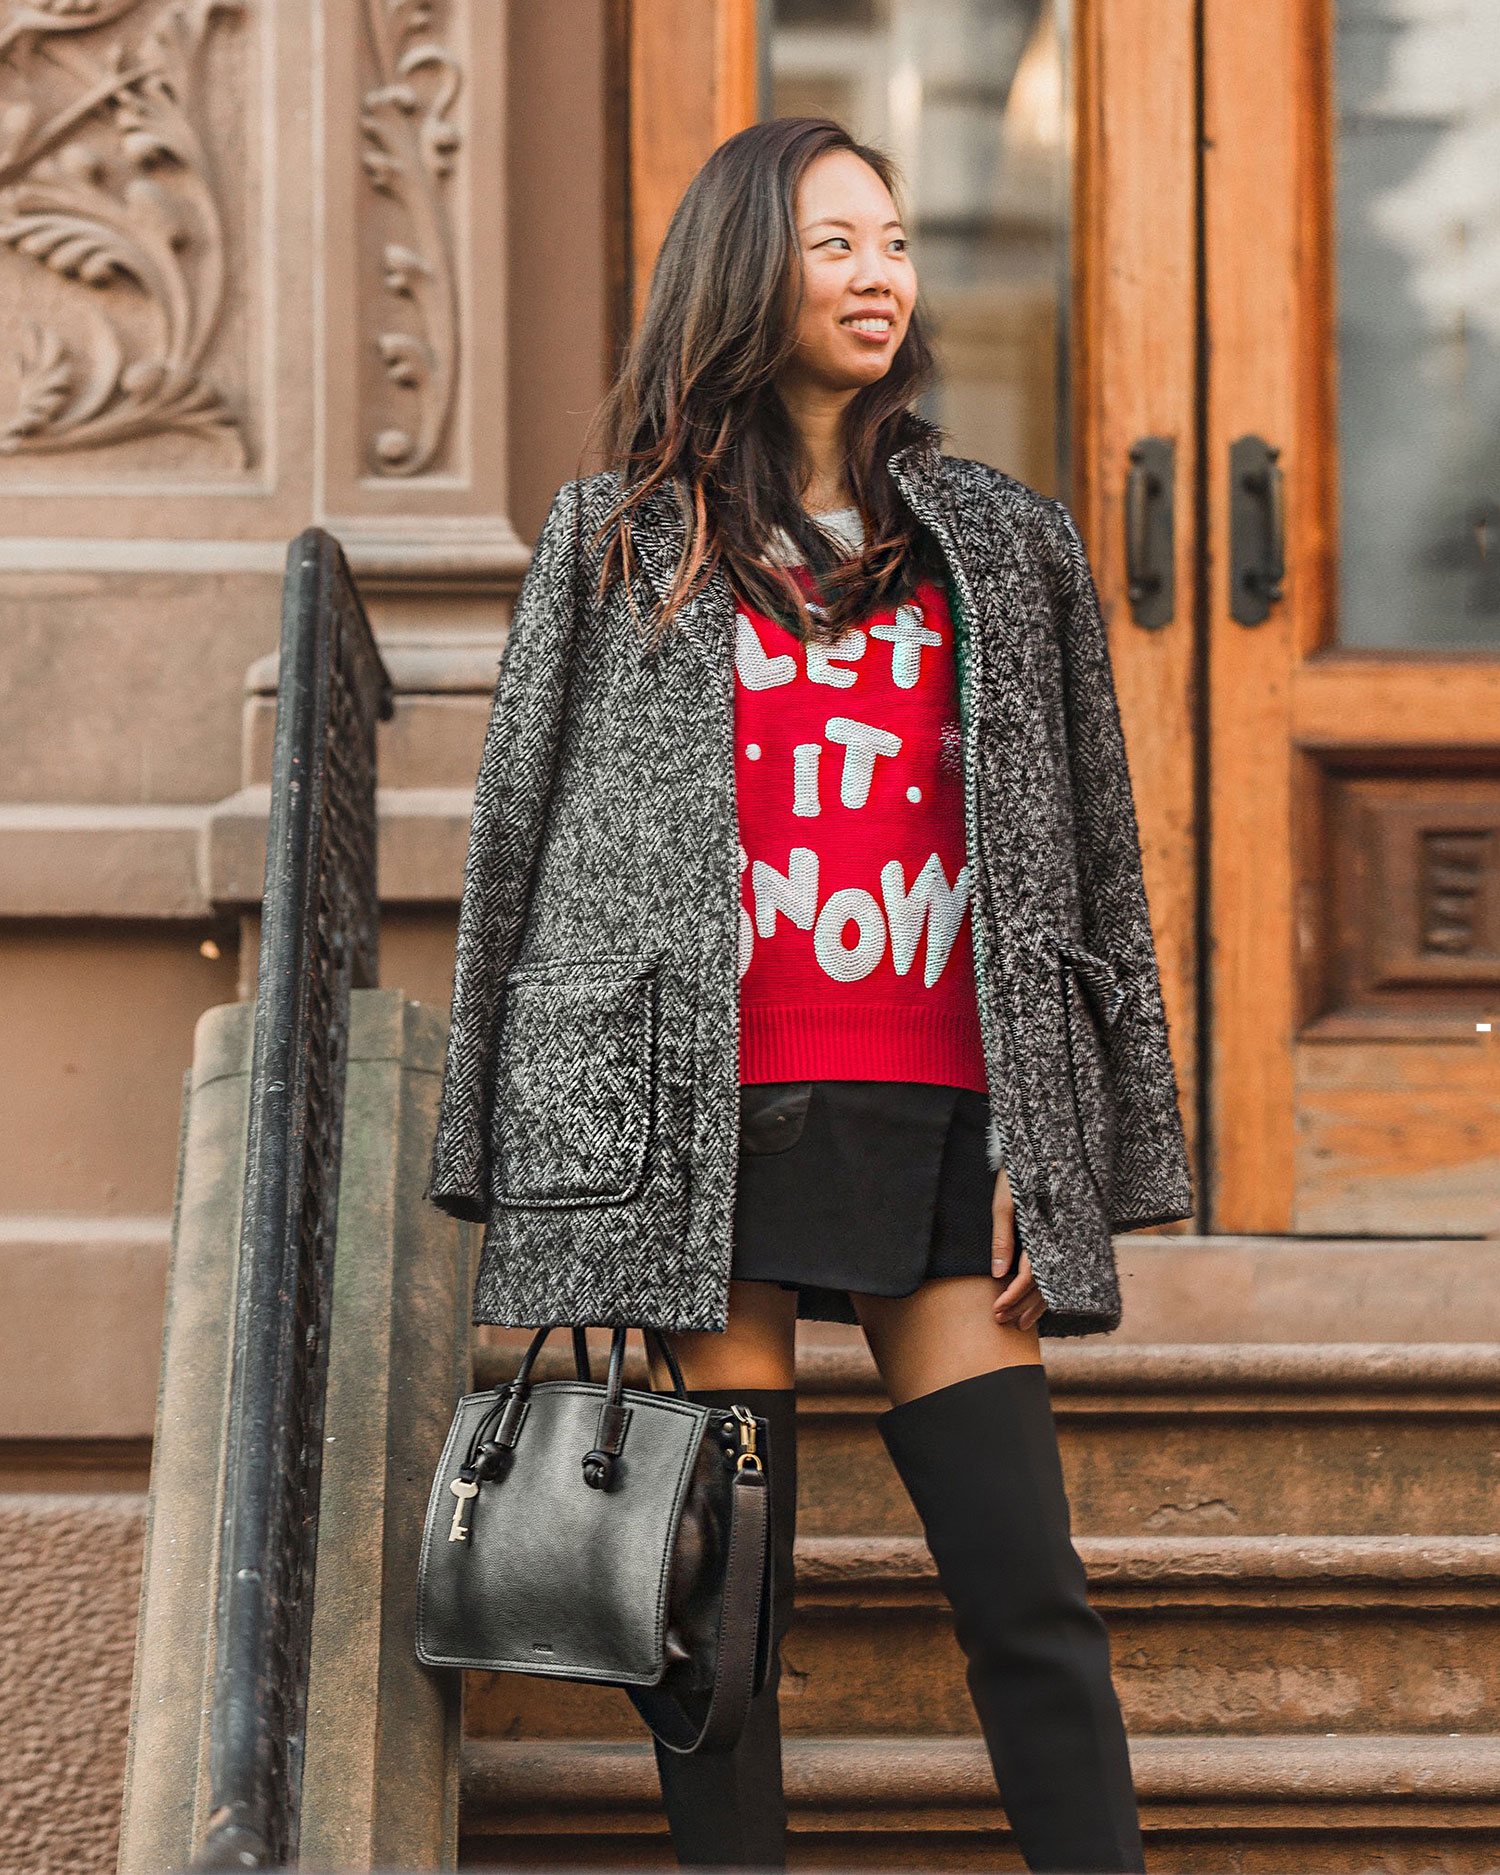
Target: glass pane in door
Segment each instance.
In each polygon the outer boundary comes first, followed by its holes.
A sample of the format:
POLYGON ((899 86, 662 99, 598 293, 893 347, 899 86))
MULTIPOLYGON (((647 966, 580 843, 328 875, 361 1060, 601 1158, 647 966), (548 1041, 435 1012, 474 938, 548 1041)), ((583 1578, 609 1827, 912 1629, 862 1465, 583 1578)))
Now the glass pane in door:
POLYGON ((949 431, 951 452, 983 459, 1052 494, 1065 492, 1066 437, 1060 430, 1066 353, 1068 160, 1065 130, 1064 39, 1053 0, 766 0, 763 115, 830 115, 895 158, 905 182, 908 228, 922 292, 936 327, 941 382, 923 408, 949 431))
POLYGON ((1336 168, 1340 494, 1340 640, 1344 645, 1398 649, 1455 648, 1500 650, 1500 4, 1491 0, 1338 0, 1335 16, 1336 168))

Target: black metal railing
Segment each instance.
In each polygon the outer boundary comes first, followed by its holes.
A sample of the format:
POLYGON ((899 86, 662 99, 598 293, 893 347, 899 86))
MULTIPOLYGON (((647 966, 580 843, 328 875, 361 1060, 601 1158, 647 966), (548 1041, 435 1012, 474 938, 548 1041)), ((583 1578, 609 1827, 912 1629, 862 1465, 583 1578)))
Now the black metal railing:
POLYGON ((244 1195, 236 1285, 210 1752, 211 1812, 194 1869, 261 1868, 296 1862, 331 1300, 351 990, 379 985, 376 872, 376 722, 393 714, 392 687, 338 541, 314 526, 290 543, 284 579, 276 719, 258 969, 244 1195))

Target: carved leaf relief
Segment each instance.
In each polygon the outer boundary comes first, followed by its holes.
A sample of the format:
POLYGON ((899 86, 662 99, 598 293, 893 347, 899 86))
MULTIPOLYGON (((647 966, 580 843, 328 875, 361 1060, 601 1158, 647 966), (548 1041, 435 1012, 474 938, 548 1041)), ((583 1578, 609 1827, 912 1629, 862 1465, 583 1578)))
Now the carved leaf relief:
POLYGON ((459 311, 454 244, 446 206, 446 187, 462 137, 451 116, 461 83, 456 59, 435 38, 432 0, 365 0, 364 14, 374 81, 363 94, 360 118, 362 167, 371 189, 390 203, 401 219, 401 238, 387 238, 380 249, 384 290, 403 309, 401 324, 375 332, 374 344, 388 383, 401 396, 376 420, 369 453, 375 472, 410 477, 432 468, 449 429, 456 397, 459 350, 459 311))
POLYGON ((219 21, 240 17, 246 0, 169 0, 150 10, 138 0, 34 0, 11 6, 0 21, 0 53, 25 86, 25 96, 0 103, 0 243, 92 293, 79 304, 86 342, 33 322, 23 355, 16 408, 0 418, 0 449, 12 454, 81 450, 166 432, 233 433, 246 460, 242 421, 213 380, 207 361, 224 312, 227 272, 223 218, 201 118, 205 43, 219 21), (132 345, 100 299, 107 293, 136 293, 150 317, 131 326, 132 345), (103 29, 149 11, 136 39, 104 36, 103 29))

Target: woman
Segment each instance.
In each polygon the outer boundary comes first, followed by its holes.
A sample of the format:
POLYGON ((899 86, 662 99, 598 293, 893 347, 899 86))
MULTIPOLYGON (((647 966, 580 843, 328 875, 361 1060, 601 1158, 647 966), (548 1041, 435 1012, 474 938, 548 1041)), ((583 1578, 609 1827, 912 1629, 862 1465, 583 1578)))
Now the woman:
MULTIPOLYGON (((794 1330, 798 1315, 860 1322, 892 1404, 876 1423, 925 1524, 1008 1818, 1031 1869, 1140 1869, 1141 1839, 1106 1640, 1074 1549, 1038 1335, 1103 1332, 1120 1319, 1111 1231, 1191 1215, 1192 1195, 1109 658, 1088 563, 1067 510, 988 466, 946 456, 911 406, 932 365, 889 161, 826 119, 756 123, 718 148, 683 195, 658 257, 643 321, 604 410, 612 469, 571 483, 554 500, 518 600, 481 759, 459 925, 452 1024, 428 1194, 445 1212, 486 1224, 473 1319, 511 1324, 646 1322, 670 1333, 695 1396, 750 1404, 770 1419, 776 1634, 790 1620, 795 1499, 794 1330)), ((674 1845, 683 1863, 785 1866, 776 1674, 732 1753, 658 1759, 674 1845)))

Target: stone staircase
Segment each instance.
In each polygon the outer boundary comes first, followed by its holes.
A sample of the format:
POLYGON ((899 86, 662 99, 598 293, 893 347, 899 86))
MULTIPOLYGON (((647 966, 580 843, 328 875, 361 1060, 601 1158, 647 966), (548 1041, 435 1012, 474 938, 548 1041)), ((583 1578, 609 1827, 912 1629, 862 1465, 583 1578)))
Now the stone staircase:
MULTIPOLYGON (((1500 1244, 1308 1244, 1168 1238, 1121 1240, 1131 1266, 1126 1336, 1046 1346, 1079 1547, 1109 1624, 1153 1869, 1468 1871, 1500 1865, 1500 1333, 1478 1341, 1496 1307, 1481 1287, 1500 1244), (1267 1339, 1235 1340, 1225 1330, 1245 1326, 1267 1339), (1392 1339, 1408 1325, 1431 1339, 1392 1339)), ((785 1651, 782 1703, 795 1864, 832 1867, 1016 1867, 942 1599, 915 1518, 872 1425, 885 1400, 856 1330, 804 1324, 800 1346, 799 1607, 785 1651)), ((648 1746, 625 1697, 513 1676, 471 1676, 467 1680, 462 1821, 464 1861, 512 1865, 672 1867, 648 1746)), ((481 1351, 480 1382, 490 1384, 514 1357, 512 1341, 481 1351)))

